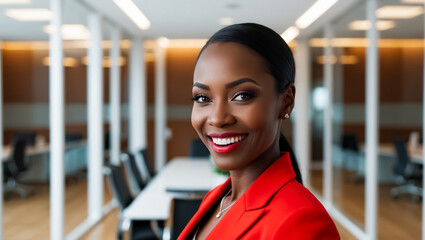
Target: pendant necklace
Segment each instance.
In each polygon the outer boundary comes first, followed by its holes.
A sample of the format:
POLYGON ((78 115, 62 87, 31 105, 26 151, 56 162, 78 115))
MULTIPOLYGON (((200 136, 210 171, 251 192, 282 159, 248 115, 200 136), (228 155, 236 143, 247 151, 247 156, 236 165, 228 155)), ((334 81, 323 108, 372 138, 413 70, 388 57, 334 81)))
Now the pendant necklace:
POLYGON ((227 207, 223 209, 222 208, 224 200, 231 192, 232 190, 231 188, 227 193, 222 199, 220 205, 220 209, 216 216, 216 218, 220 218, 221 214, 229 209, 236 201, 232 203, 227 207))

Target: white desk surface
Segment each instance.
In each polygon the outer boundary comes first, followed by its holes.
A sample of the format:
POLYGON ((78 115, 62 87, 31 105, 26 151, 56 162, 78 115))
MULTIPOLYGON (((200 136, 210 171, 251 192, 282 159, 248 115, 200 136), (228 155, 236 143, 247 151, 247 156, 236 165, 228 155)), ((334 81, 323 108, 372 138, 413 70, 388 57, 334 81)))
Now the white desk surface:
POLYGON ((200 192, 206 192, 218 185, 224 182, 227 178, 218 175, 213 172, 210 160, 189 160, 188 157, 178 157, 169 162, 152 180, 146 187, 123 212, 124 218, 132 220, 163 220, 167 219, 170 213, 170 204, 174 193, 166 190, 171 189, 177 191, 200 192))
MULTIPOLYGON (((27 146, 26 149, 26 154, 27 156, 31 156, 46 153, 50 151, 50 145, 47 143, 43 143, 45 144, 40 144, 32 146, 27 146)), ((70 142, 65 144, 65 150, 69 150, 75 148, 86 146, 86 140, 80 140, 82 141, 78 141, 70 142)), ((8 161, 12 153, 12 147, 9 145, 5 145, 4 147, 3 145, 2 156, 2 161, 8 161)))

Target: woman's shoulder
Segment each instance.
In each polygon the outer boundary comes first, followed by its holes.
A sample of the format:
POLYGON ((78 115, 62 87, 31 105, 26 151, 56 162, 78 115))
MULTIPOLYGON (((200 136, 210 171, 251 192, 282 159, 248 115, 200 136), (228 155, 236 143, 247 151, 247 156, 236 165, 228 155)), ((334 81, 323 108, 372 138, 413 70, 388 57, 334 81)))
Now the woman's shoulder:
POLYGON ((276 238, 271 239, 281 239, 276 236, 285 236, 285 239, 299 239, 300 231, 294 231, 296 228, 302 230, 303 239, 339 239, 339 235, 334 222, 318 199, 307 189, 296 181, 294 180, 289 182, 282 188, 281 188, 271 200, 266 209, 269 219, 273 219, 273 221, 268 221, 273 223, 273 232, 276 238))
POLYGON ((327 213, 325 209, 318 199, 305 187, 295 180, 290 180, 287 184, 277 191, 275 195, 272 199, 269 205, 275 208, 281 208, 287 212, 295 211, 299 209, 315 209, 327 213))

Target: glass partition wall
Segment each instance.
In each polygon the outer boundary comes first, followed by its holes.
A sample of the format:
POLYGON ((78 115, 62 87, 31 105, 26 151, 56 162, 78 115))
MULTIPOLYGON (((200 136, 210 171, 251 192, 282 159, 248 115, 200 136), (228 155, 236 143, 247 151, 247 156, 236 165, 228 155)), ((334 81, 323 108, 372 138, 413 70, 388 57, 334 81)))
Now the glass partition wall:
POLYGON ((422 202, 418 194, 418 190, 414 186, 421 186, 422 156, 419 152, 422 145, 422 109, 423 93, 424 25, 423 4, 418 1, 378 0, 377 15, 380 30, 379 53, 379 146, 378 168, 379 172, 378 238, 383 240, 396 239, 421 239, 422 213, 422 202), (410 182, 410 188, 400 187, 406 184, 401 174, 397 170, 403 160, 402 148, 407 149, 410 162, 404 172, 408 176, 413 175, 418 178, 410 182))
MULTIPOLYGON (((16 177, 17 182, 25 184, 28 192, 27 196, 8 191, 4 191, 3 219, 3 239, 48 239, 50 230, 50 193, 49 180, 50 176, 49 133, 49 71, 50 61, 49 56, 50 10, 49 2, 41 1, 36 3, 22 4, 0 4, 0 34, 2 62, 4 134, 4 145, 12 147, 16 136, 25 134, 30 139, 27 144, 31 146, 31 150, 26 149, 28 169, 16 177), (24 21, 18 17, 19 10, 41 9, 41 19, 31 19, 24 21)), ((88 163, 87 132, 88 110, 87 99, 88 41, 91 34, 88 25, 88 18, 92 11, 77 1, 63 1, 63 23, 62 30, 64 57, 63 62, 64 69, 65 113, 65 152, 64 159, 65 181, 65 218, 64 235, 69 234, 86 221, 88 200, 87 195, 87 167, 88 163)), ((105 157, 108 157, 109 105, 109 74, 111 63, 109 55, 111 46, 110 35, 112 24, 105 19, 102 25, 103 79, 103 110, 105 157)), ((122 39, 121 43, 120 74, 121 102, 124 106, 127 101, 128 54, 129 42, 122 39)), ((126 115, 122 113, 121 138, 121 149, 126 149, 126 115)), ((105 187, 103 199, 104 205, 112 199, 105 187)), ((102 234, 106 231, 96 231, 98 235, 90 235, 89 238, 103 239, 102 234)), ((112 226, 119 226, 116 212, 111 221, 117 222, 112 226)), ((117 229, 108 229, 107 235, 115 235, 117 229)), ((3 181, 8 181, 11 177, 7 175, 3 181)), ((125 106, 120 111, 126 113, 125 106)))
MULTIPOLYGON (((371 25, 366 14, 371 1, 359 1, 359 3, 326 27, 322 35, 318 34, 311 37, 310 43, 312 60, 312 121, 313 160, 312 169, 312 187, 330 208, 331 215, 335 217, 342 239, 362 239, 371 233, 366 218, 371 215, 366 210, 367 194, 367 184, 366 175, 370 168, 367 158, 368 151, 372 151, 373 144, 366 145, 368 118, 367 109, 370 102, 367 98, 367 91, 370 86, 368 82, 367 73, 368 64, 373 63, 373 56, 368 55, 370 40, 366 34, 371 25), (326 199, 326 183, 319 183, 328 177, 324 165, 321 170, 315 170, 314 155, 323 143, 322 157, 326 159, 326 144, 325 133, 329 128, 332 137, 331 202, 326 199), (322 115, 327 113, 318 111, 316 98, 318 90, 323 86, 326 91, 332 90, 330 107, 332 124, 328 125, 322 115), (323 142, 315 141, 315 134, 323 136, 323 142), (331 38, 331 48, 327 48, 326 38, 331 38), (326 69, 326 64, 331 66, 330 74, 326 69), (332 84, 326 85, 330 78, 332 84)), ((422 225, 422 202, 419 196, 422 191, 421 185, 422 157, 422 118, 424 51, 424 29, 423 2, 402 0, 378 0, 374 11, 377 22, 378 38, 377 44, 378 56, 378 93, 373 96, 378 98, 377 110, 379 122, 374 130, 378 131, 376 185, 378 187, 376 212, 377 216, 376 239, 421 239, 422 225), (417 181, 407 182, 394 170, 402 157, 397 149, 400 145, 405 148, 410 162, 405 170, 408 174, 413 173, 417 177, 417 181)))
POLYGON ((343 214, 361 229, 365 229, 364 221, 365 217, 365 155, 364 151, 365 137, 365 81, 366 72, 365 67, 366 45, 362 44, 365 38, 365 31, 358 31, 351 28, 353 22, 366 20, 366 2, 362 2, 354 7, 346 14, 332 23, 331 27, 333 33, 331 46, 333 54, 329 60, 332 64, 333 87, 332 96, 332 125, 331 123, 332 140, 333 203, 343 214))
MULTIPOLYGON (((311 102, 311 130, 312 152, 311 176, 311 187, 315 193, 323 197, 323 150, 324 110, 326 103, 326 93, 324 87, 324 47, 311 47, 310 51, 311 67, 311 79, 312 79, 310 96, 311 102)), ((311 37, 314 39, 323 39, 323 30, 311 37)))
POLYGON ((42 1, 35 4, 0 4, 0 35, 2 58, 3 100, 3 144, 10 149, 6 162, 3 166, 7 168, 13 167, 12 149, 19 149, 14 143, 19 136, 26 136, 26 144, 33 151, 26 151, 25 163, 27 169, 16 174, 3 172, 4 176, 3 181, 9 182, 3 186, 4 196, 2 221, 3 239, 49 239, 49 154, 47 148, 49 141, 49 70, 48 66, 49 36, 47 32, 49 23, 49 2, 42 1), (37 15, 37 10, 39 19, 27 19, 30 15, 37 15), (32 14, 21 10, 34 9, 32 14), (12 183, 15 181, 26 186, 22 187, 12 183))

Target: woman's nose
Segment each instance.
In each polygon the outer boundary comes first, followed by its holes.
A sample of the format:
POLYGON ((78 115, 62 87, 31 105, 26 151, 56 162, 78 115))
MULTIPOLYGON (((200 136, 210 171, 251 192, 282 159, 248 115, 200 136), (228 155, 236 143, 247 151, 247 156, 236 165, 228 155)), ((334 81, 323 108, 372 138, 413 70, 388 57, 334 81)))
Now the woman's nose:
POLYGON ((220 102, 222 103, 217 103, 213 106, 212 110, 209 114, 207 122, 209 125, 220 128, 224 127, 224 126, 233 124, 235 122, 235 118, 230 110, 228 105, 226 103, 220 102))

